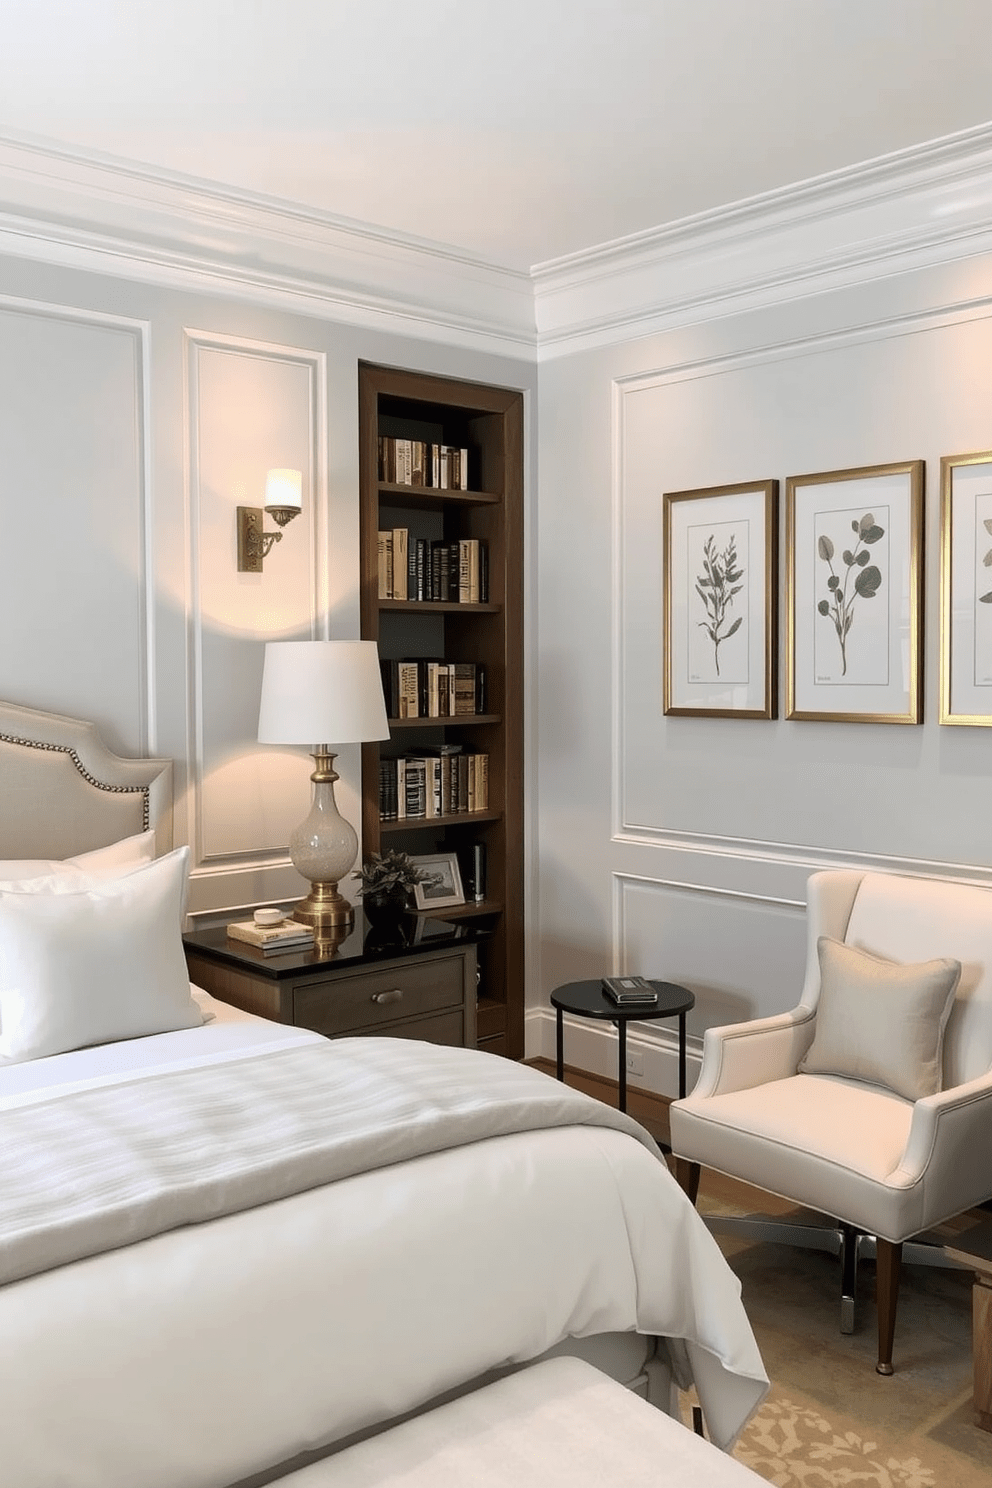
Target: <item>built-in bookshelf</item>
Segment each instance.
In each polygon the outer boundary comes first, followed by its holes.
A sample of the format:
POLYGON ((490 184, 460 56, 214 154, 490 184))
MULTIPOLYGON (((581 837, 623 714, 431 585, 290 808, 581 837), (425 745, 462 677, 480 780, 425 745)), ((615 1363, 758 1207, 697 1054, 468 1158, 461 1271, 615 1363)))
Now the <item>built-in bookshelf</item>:
POLYGON ((523 406, 520 392, 366 364, 359 365, 362 590, 361 635, 378 643, 390 722, 390 740, 362 746, 363 841, 365 853, 394 847, 419 855, 456 853, 466 889, 467 904, 436 910, 439 917, 469 919, 478 934, 479 985, 477 1031, 479 1047, 520 1059, 523 1054, 523 696, 522 684, 523 406), (473 894, 480 846, 485 864, 484 898, 477 902, 473 894))

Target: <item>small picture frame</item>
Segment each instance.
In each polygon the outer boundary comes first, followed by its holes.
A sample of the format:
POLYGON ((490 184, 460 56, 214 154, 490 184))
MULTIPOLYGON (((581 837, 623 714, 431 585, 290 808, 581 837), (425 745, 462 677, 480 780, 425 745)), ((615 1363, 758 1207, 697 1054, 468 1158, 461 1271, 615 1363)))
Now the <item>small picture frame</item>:
POLYGON ((911 724, 922 722, 922 626, 924 461, 913 461, 791 477, 786 482, 786 718, 799 720, 911 724))
POLYGON ((940 564, 941 582, 940 724, 992 726, 992 451, 941 458, 940 564))
POLYGON ((464 905, 465 899, 457 857, 454 852, 415 856, 411 858, 415 866, 438 877, 437 883, 417 883, 413 889, 416 908, 422 911, 464 905))
POLYGON ((704 717, 771 719, 777 715, 776 659, 778 482, 770 480, 663 494, 664 561, 664 653, 663 706, 665 715, 704 717))

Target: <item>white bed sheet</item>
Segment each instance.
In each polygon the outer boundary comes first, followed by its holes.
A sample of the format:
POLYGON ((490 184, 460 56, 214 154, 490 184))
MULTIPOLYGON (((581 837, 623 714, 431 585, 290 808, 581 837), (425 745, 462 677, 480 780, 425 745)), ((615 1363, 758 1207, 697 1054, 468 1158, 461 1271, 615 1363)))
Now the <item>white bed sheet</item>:
MULTIPOLYGON (((37 1275, 0 1289, 0 1437, 4 1488, 219 1488, 410 1410, 490 1370, 531 1360, 566 1337, 628 1332, 688 1339, 688 1359, 708 1402, 708 1426, 715 1441, 729 1440, 765 1391, 766 1382, 733 1276, 698 1218, 652 1154, 620 1132, 569 1128, 503 1137, 366 1174, 37 1275)), ((0 1095, 14 1099, 44 1075, 70 1086, 185 1057, 216 1058, 235 1048, 312 1040, 315 1036, 239 1014, 200 994, 214 1019, 203 1027, 1 1070, 0 1095)))

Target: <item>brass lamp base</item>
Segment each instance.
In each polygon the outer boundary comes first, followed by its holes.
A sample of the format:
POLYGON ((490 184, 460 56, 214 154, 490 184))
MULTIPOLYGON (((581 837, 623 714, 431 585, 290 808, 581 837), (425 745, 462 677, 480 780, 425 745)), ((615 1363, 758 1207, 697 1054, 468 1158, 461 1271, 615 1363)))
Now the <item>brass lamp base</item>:
POLYGON ((350 927, 354 924, 354 907, 339 893, 337 883, 331 882, 313 882, 309 894, 295 905, 290 917, 314 928, 318 936, 323 928, 350 927))

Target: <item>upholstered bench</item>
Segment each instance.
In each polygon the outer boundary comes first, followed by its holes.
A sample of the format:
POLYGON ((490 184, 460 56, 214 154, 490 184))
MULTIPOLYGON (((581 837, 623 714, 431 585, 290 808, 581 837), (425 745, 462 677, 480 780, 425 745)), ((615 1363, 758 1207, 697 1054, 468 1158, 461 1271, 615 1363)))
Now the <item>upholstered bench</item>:
POLYGON ((371 1488, 392 1483, 401 1488, 595 1488, 608 1484, 621 1488, 682 1488, 687 1482, 702 1488, 756 1488, 764 1481, 747 1468, 582 1360, 562 1357, 544 1361, 413 1418, 281 1479, 277 1488, 371 1488))

